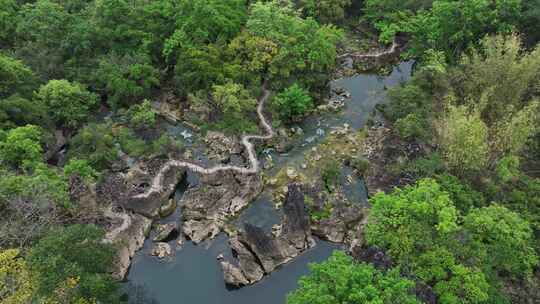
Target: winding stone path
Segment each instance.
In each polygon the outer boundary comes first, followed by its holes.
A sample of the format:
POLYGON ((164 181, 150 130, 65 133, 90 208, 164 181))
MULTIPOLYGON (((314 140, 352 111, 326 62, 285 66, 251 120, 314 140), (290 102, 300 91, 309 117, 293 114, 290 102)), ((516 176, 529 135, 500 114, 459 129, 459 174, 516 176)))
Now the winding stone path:
POLYGON ((199 165, 187 161, 171 160, 163 165, 153 180, 150 189, 144 193, 134 196, 134 198, 146 198, 156 192, 161 192, 163 188, 163 176, 173 167, 184 167, 198 173, 207 175, 216 173, 220 171, 234 171, 240 174, 256 174, 259 170, 259 164, 253 144, 250 140, 266 140, 271 139, 274 135, 274 130, 263 115, 264 106, 270 95, 270 92, 267 88, 267 81, 263 85, 263 94, 258 103, 257 110, 257 114, 260 120, 261 125, 265 129, 266 133, 265 135, 246 135, 242 136, 241 141, 247 152, 250 165, 248 168, 228 165, 220 165, 209 168, 205 168, 199 165))

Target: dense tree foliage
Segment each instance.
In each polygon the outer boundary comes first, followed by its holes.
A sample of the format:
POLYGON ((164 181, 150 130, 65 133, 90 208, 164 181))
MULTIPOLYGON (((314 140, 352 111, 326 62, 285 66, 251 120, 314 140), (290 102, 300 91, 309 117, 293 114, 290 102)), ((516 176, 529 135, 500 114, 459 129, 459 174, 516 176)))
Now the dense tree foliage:
POLYGON ((75 83, 71 83, 65 80, 51 80, 45 85, 41 86, 35 95, 36 102, 42 103, 47 109, 51 118, 59 125, 65 125, 71 127, 75 127, 86 121, 89 115, 89 111, 97 104, 97 96, 87 91, 81 84, 75 83))
POLYGON ((282 119, 287 120, 293 119, 305 114, 313 107, 313 102, 311 97, 306 90, 305 90, 298 85, 294 84, 283 91, 277 95, 274 99, 274 103, 277 107, 282 119))
POLYGON ((517 25, 521 8, 521 0, 502 0, 498 1, 476 0, 457 1, 453 0, 443 0, 427 1, 423 0, 409 1, 399 1, 390 0, 386 1, 367 1, 365 9, 366 17, 374 23, 376 28, 381 31, 380 37, 382 41, 391 41, 396 33, 403 32, 410 34, 411 38, 408 54, 415 57, 422 57, 425 51, 432 49, 443 51, 449 59, 458 57, 462 51, 473 45, 486 34, 511 31, 513 27, 517 25))
POLYGON ((113 259, 114 251, 110 244, 102 243, 103 231, 92 225, 74 225, 60 230, 52 231, 38 242, 32 249, 27 258, 29 268, 37 274, 37 297, 57 299, 59 297, 66 297, 68 302, 74 303, 81 299, 92 299, 109 303, 116 303, 114 292, 117 287, 107 274, 113 259), (63 288, 71 289, 67 292, 63 288))
POLYGON ((300 279, 300 288, 288 296, 287 304, 319 304, 334 303, 338 304, 353 303, 382 303, 386 304, 395 303, 412 304, 421 303, 410 292, 414 287, 413 281, 400 277, 399 271, 395 269, 384 273, 367 264, 357 263, 341 251, 337 251, 324 263, 310 265, 311 274, 300 279))
POLYGON ((497 297, 496 290, 501 275, 510 274, 518 278, 528 278, 534 266, 538 264, 538 257, 535 251, 532 231, 529 223, 517 214, 501 206, 495 205, 482 208, 474 208, 462 216, 447 193, 433 179, 420 180, 416 186, 408 186, 391 194, 379 193, 372 199, 373 206, 369 223, 366 228, 366 236, 368 243, 385 249, 401 265, 427 284, 432 284, 442 303, 482 303, 489 299, 497 297))

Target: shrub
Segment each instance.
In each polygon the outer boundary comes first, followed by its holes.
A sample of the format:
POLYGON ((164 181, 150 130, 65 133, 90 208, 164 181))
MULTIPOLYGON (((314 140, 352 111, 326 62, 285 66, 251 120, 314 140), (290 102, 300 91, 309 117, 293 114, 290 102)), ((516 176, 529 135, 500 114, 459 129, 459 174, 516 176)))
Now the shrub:
POLYGON ((341 163, 339 161, 335 160, 330 160, 325 163, 323 168, 322 171, 321 176, 326 187, 327 191, 332 192, 339 179, 341 167, 341 163))
POLYGON ((277 95, 274 99, 274 103, 282 119, 288 121, 303 115, 308 111, 313 108, 313 102, 311 97, 308 92, 301 87, 297 84, 294 84, 283 91, 277 95))
POLYGON ((88 181, 92 182, 96 180, 99 175, 99 173, 91 166, 87 160, 82 159, 72 158, 64 167, 64 172, 65 176, 69 178, 73 173, 76 173, 88 181))

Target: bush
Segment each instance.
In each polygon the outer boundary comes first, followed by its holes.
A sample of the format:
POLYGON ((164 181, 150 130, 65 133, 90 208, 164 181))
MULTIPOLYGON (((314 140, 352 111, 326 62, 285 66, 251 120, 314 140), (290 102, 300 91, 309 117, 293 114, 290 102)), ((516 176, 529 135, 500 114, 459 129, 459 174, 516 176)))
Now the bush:
POLYGON ((150 150, 145 141, 141 139, 137 138, 137 137, 131 129, 122 126, 118 132, 118 141, 122 150, 129 155, 135 157, 139 157, 143 155, 150 150))
POLYGON ((307 91, 302 88, 296 83, 277 95, 274 99, 274 103, 282 119, 288 121, 303 115, 308 111, 313 108, 313 102, 311 97, 307 91))
POLYGON ((405 118, 400 118, 396 120, 395 125, 399 135, 403 138, 408 140, 416 138, 422 138, 426 136, 427 122, 416 113, 411 113, 404 117, 405 118))
POLYGON ((143 103, 134 105, 130 107, 128 113, 130 125, 136 128, 150 128, 155 124, 156 120, 156 113, 148 100, 144 100, 143 103))
POLYGON ((68 151, 68 157, 71 158, 75 157, 87 160, 92 167, 98 170, 102 170, 110 167, 114 161, 118 160, 118 149, 116 146, 115 139, 110 125, 106 123, 102 124, 97 124, 93 123, 87 125, 72 138, 70 142, 70 148, 68 151))
POLYGON ((87 160, 81 159, 72 158, 64 167, 64 175, 68 178, 75 173, 79 175, 86 180, 92 182, 96 180, 99 174, 95 169, 91 167, 87 160))
POLYGON ((482 193, 474 190, 469 185, 464 182, 462 182, 456 177, 452 175, 446 174, 438 175, 435 178, 441 186, 442 190, 446 191, 449 195, 455 206, 463 213, 467 213, 471 209, 477 207, 481 207, 485 206, 485 199, 482 193))
POLYGON ((365 173, 369 168, 370 165, 369 160, 363 157, 359 157, 351 159, 350 163, 351 167, 355 169, 361 175, 365 173))
POLYGON ((16 168, 22 165, 31 165, 42 161, 42 152, 43 150, 40 141, 41 141, 42 131, 38 126, 28 125, 23 127, 19 127, 8 131, 5 140, 0 142, 0 162, 13 167, 16 168))

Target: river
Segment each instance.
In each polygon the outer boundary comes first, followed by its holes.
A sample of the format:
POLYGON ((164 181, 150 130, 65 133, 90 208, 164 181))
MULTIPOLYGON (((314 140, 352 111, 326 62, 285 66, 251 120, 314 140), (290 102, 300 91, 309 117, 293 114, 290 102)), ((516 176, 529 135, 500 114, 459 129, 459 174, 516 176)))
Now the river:
MULTIPOLYGON (((231 290, 225 286, 221 270, 216 258, 220 254, 231 254, 227 242, 227 237, 221 233, 216 239, 197 245, 187 241, 170 261, 160 261, 149 255, 152 240, 147 240, 143 248, 134 257, 125 287, 130 297, 130 303, 161 304, 285 304, 287 293, 297 288, 297 282, 300 277, 309 273, 308 263, 323 261, 331 255, 332 251, 340 249, 339 245, 317 240, 317 245, 252 286, 231 290)), ((341 112, 309 117, 298 126, 304 131, 301 140, 288 154, 279 154, 269 151, 275 163, 274 170, 285 165, 298 165, 302 160, 306 150, 315 145, 325 136, 332 127, 348 124, 354 129, 359 129, 364 126, 370 114, 378 103, 384 102, 387 88, 408 80, 411 74, 412 62, 405 62, 394 68, 391 74, 387 76, 363 74, 334 81, 331 85, 343 87, 351 93, 351 98, 341 112)), ((249 222, 267 230, 280 221, 280 213, 273 208, 269 193, 264 192, 235 220, 238 225, 244 222, 249 222)), ((353 200, 367 201, 366 192, 362 182, 358 181, 346 190, 353 200)), ((199 182, 196 175, 188 173, 188 177, 183 185, 177 190, 177 199, 180 200, 183 192, 186 188, 199 182)), ((176 221, 180 218, 181 205, 174 214, 161 222, 176 221)), ((186 130, 173 129, 178 132, 186 130)))

